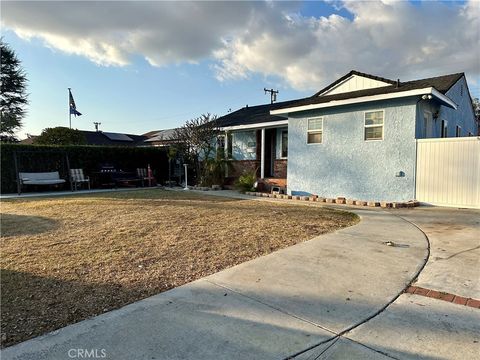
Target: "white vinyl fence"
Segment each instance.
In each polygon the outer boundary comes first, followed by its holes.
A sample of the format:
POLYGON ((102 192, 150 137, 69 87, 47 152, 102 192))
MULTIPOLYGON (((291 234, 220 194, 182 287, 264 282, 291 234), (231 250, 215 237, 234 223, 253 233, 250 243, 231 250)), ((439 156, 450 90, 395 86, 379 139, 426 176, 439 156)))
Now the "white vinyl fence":
POLYGON ((422 202, 435 205, 459 207, 480 208, 480 137, 463 137, 461 138, 422 139, 417 140, 416 193, 416 199, 422 202))

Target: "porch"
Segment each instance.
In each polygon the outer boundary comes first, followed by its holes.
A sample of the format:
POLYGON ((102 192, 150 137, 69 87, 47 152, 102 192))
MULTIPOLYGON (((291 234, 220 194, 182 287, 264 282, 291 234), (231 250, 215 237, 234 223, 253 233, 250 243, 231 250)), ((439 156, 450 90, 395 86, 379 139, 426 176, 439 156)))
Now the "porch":
POLYGON ((232 166, 226 177, 233 183, 234 179, 239 177, 243 173, 247 171, 256 172, 259 182, 267 191, 272 186, 279 186, 285 188, 287 184, 288 146, 288 131, 287 124, 282 123, 268 126, 258 127, 259 123, 254 126, 248 126, 224 128, 224 143, 226 156, 231 162, 232 166))

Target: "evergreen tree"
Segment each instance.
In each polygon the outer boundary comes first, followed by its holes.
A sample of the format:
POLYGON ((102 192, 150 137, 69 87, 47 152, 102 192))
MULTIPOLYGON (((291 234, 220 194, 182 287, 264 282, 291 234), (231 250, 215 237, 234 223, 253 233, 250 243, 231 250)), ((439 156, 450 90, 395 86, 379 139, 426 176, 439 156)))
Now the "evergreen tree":
POLYGON ((84 134, 80 131, 76 129, 72 129, 65 127, 57 127, 53 128, 45 128, 39 136, 34 139, 34 144, 45 145, 82 145, 86 144, 86 139, 84 134))
POLYGON ((14 133, 20 129, 22 125, 22 120, 26 112, 24 107, 28 104, 26 89, 27 78, 20 61, 16 56, 14 51, 0 38, 0 54, 1 58, 0 81, 0 135, 2 140, 10 140, 15 139, 14 133))

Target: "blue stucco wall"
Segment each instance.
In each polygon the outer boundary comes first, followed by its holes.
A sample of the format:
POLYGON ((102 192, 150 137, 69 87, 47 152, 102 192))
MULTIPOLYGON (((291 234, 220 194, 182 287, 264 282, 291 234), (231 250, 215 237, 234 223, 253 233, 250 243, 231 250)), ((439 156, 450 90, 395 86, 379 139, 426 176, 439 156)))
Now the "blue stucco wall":
POLYGON ((313 112, 292 114, 289 118, 288 193, 304 192, 326 197, 344 196, 348 198, 367 200, 406 201, 414 198, 416 145, 415 136, 416 98, 385 101, 332 109, 318 110, 313 112), (384 141, 364 141, 364 111, 384 110, 384 141), (322 144, 307 144, 307 118, 324 115, 322 144), (400 177, 395 175, 401 171, 406 176, 400 177))
POLYGON ((438 111, 438 116, 437 120, 432 121, 432 125, 431 138, 437 138, 441 137, 441 120, 447 120, 447 137, 456 137, 456 125, 461 126, 461 136, 468 136, 469 132, 475 136, 477 132, 476 127, 475 120, 469 93, 468 94, 467 85, 464 76, 454 85, 453 85, 445 95, 447 96, 457 104, 457 110, 439 105, 433 100, 427 101, 422 100, 419 103, 417 115, 419 120, 416 126, 416 137, 420 139, 426 137, 423 121, 423 115, 425 110, 433 114, 438 111))

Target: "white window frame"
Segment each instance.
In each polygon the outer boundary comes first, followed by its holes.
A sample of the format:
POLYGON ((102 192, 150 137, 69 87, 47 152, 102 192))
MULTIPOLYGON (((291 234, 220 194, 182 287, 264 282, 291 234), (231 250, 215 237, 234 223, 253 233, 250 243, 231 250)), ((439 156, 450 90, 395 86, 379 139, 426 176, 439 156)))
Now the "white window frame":
POLYGON ((372 110, 364 111, 363 121, 364 123, 363 134, 363 139, 365 142, 369 142, 374 141, 372 142, 378 141, 382 141, 384 140, 385 120, 385 110, 383 109, 378 109, 376 110, 372 110), (365 124, 366 118, 366 113, 370 113, 372 112, 382 112, 382 117, 383 121, 381 125, 375 124, 371 125, 367 125, 365 124), (379 127, 381 126, 382 128, 382 138, 380 139, 366 139, 365 133, 365 129, 368 128, 375 127, 379 127))
POLYGON ((456 131, 455 133, 456 137, 461 137, 461 130, 462 130, 461 126, 457 125, 456 126, 456 131))
POLYGON ((448 121, 444 119, 441 119, 440 124, 441 127, 440 132, 441 138, 447 138, 448 136, 448 121))
POLYGON ((307 118, 307 132, 306 141, 307 145, 318 145, 323 144, 324 140, 324 130, 323 132, 324 124, 324 117, 322 116, 318 116, 320 117, 315 117, 307 118), (309 121, 312 120, 318 120, 320 119, 321 120, 321 124, 322 124, 321 130, 315 129, 317 130, 310 130, 308 129, 309 121), (320 133, 321 135, 321 142, 309 143, 308 140, 308 135, 311 133, 320 133))
MULTIPOLYGON (((288 129, 281 129, 280 132, 280 159, 287 159, 288 157, 288 129), (286 131, 287 135, 287 156, 283 156, 283 135, 286 131)), ((322 127, 323 129, 323 125, 322 123, 322 127)))
MULTIPOLYGON (((431 111, 425 110, 424 109, 423 126, 423 132, 424 138, 428 138, 428 130, 426 125, 427 125, 428 120, 430 120, 430 125, 433 125, 433 115, 431 111), (425 121, 425 116, 427 116, 427 121, 425 121)), ((432 129, 430 129, 430 132, 432 132, 432 129)), ((430 135, 432 135, 431 133, 430 135)))

